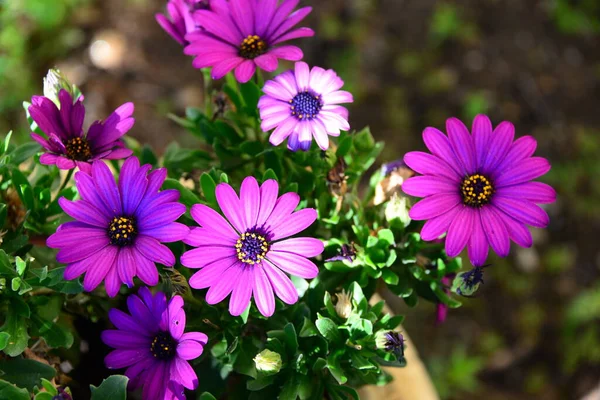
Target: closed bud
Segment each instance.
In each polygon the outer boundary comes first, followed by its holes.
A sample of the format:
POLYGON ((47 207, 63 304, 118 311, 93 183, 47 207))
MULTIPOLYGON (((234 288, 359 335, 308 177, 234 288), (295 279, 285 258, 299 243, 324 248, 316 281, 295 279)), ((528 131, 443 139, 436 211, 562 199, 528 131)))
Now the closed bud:
POLYGON ((335 310, 339 317, 346 319, 351 315, 353 310, 352 301, 350 294, 343 290, 341 292, 336 294, 337 302, 335 306, 335 310))
POLYGON ((74 102, 79 98, 79 92, 75 85, 72 85, 62 73, 58 69, 54 68, 49 70, 46 76, 43 80, 43 92, 45 97, 51 100, 60 108, 60 104, 58 96, 60 90, 64 89, 70 94, 74 102))
POLYGON ((280 354, 267 349, 266 349, 255 356, 254 360, 257 370, 267 374, 275 374, 279 372, 282 366, 282 360, 280 354))
POLYGON ((394 224, 399 225, 403 228, 407 227, 411 221, 408 211, 406 198, 399 196, 395 193, 387 204, 385 208, 385 217, 389 224, 394 224))

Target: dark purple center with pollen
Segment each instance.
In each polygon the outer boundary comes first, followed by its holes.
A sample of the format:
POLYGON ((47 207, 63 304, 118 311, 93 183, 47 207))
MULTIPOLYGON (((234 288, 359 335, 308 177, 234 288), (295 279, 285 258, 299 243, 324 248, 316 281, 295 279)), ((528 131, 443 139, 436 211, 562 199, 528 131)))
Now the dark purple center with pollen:
POLYGON ((269 249, 269 244, 265 235, 255 231, 248 231, 240 236, 236 244, 236 251, 238 259, 244 263, 252 265, 262 261, 265 257, 269 249))
POLYGON ((322 107, 322 103, 320 99, 320 96, 316 96, 309 92, 305 91, 297 94, 293 99, 289 101, 290 104, 291 114, 295 116, 300 120, 305 119, 309 120, 315 118, 319 113, 322 107))
POLYGON ((172 337, 169 332, 159 332, 152 340, 150 350, 154 358, 165 361, 172 359, 175 355, 176 351, 177 343, 172 337))
POLYGON ((92 156, 91 148, 86 140, 80 137, 76 137, 70 139, 64 143, 65 149, 66 154, 69 159, 77 161, 88 161, 92 156))
POLYGON ((248 59, 253 59, 259 56, 264 54, 267 50, 267 43, 263 40, 257 35, 249 35, 243 39, 238 52, 241 57, 248 59))
POLYGON ((134 217, 114 217, 111 222, 108 229, 108 234, 111 244, 123 247, 130 245, 138 234, 136 229, 134 217))
POLYGON ((461 195, 464 204, 471 207, 480 207, 488 203, 489 203, 494 192, 493 186, 490 180, 485 176, 481 174, 474 174, 467 177, 461 182, 461 195))

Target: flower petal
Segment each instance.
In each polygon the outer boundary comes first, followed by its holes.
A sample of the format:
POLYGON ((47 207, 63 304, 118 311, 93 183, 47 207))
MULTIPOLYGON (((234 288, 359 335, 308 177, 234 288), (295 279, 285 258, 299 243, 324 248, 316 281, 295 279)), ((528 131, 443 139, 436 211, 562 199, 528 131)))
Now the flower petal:
POLYGON ((292 238, 276 242, 271 245, 271 250, 279 252, 287 252, 299 255, 305 257, 314 257, 320 254, 324 251, 324 243, 318 239, 306 237, 300 237, 298 238, 292 238))
POLYGON ((409 211, 409 216, 414 220, 424 220, 439 216, 445 213, 461 202, 461 197, 456 193, 451 194, 449 193, 444 193, 440 194, 437 194, 424 198, 414 205, 412 207, 409 211))
POLYGON ((229 304, 229 311, 232 316, 240 316, 250 304, 253 289, 254 277, 254 268, 249 266, 243 267, 242 273, 238 278, 232 292, 229 304))
POLYGON ((478 216, 478 213, 474 210, 468 207, 463 207, 451 223, 449 227, 445 245, 446 251, 449 257, 457 257, 467 244, 473 231, 473 223, 474 217, 478 216))
POLYGON ((496 211, 495 207, 489 205, 481 208, 480 213, 482 225, 488 241, 494 251, 501 257, 505 257, 508 255, 510 248, 510 241, 506 227, 498 213, 501 211, 496 211))
POLYGON ((456 193, 459 191, 459 187, 456 183, 440 177, 434 176, 416 176, 403 181, 401 189, 407 194, 418 197, 424 197, 441 193, 456 193))
POLYGON ((263 261, 262 265, 267 276, 276 295, 285 303, 290 305, 296 303, 298 300, 298 294, 296 289, 289 277, 284 274, 281 270, 267 261, 263 261))
POLYGON ((473 224, 473 230, 468 245, 468 253, 470 261, 474 266, 479 267, 484 265, 488 255, 489 245, 481 222, 481 218, 479 210, 475 210, 475 214, 473 224))
POLYGON ((313 262, 306 258, 293 253, 274 251, 272 250, 267 253, 266 257, 269 261, 280 269, 292 275, 307 279, 311 279, 317 276, 319 271, 317 266, 313 262))
POLYGON ((275 302, 273 289, 269 280, 264 270, 264 266, 261 264, 255 266, 253 292, 254 299, 259 310, 263 316, 268 317, 272 316, 275 310, 275 302))

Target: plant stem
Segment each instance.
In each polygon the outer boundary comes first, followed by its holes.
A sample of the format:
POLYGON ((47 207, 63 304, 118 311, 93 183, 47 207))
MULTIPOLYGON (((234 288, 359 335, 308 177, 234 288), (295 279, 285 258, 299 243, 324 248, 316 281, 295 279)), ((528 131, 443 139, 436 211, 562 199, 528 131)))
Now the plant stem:
POLYGON ((54 200, 55 202, 58 198, 58 197, 60 194, 66 187, 72 176, 74 172, 74 169, 71 169, 67 174, 64 181, 63 182, 57 192, 56 197, 54 200))

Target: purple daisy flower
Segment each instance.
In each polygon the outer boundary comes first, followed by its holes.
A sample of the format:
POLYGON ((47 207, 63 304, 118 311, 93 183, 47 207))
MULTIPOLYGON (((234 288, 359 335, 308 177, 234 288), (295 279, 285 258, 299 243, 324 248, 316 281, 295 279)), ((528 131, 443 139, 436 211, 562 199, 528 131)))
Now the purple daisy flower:
POLYGON ((178 42, 184 46, 188 44, 184 37, 188 34, 199 30, 199 26, 194 19, 193 14, 196 10, 209 9, 210 5, 210 0, 170 0, 167 5, 167 11, 170 18, 162 14, 156 14, 155 17, 157 21, 166 32, 178 42))
POLYGON ((324 246, 320 240, 307 237, 284 239, 302 231, 311 225, 317 218, 316 210, 308 208, 294 212, 300 201, 297 193, 286 193, 278 198, 279 184, 274 180, 266 180, 260 188, 255 178, 248 177, 242 182, 239 199, 233 188, 224 182, 216 187, 216 198, 225 218, 211 208, 201 204, 194 205, 191 210, 192 216, 201 227, 193 228, 184 242, 197 248, 184 253, 181 258, 181 263, 190 268, 202 268, 189 279, 190 286, 197 289, 210 288, 205 296, 208 304, 218 304, 231 293, 229 312, 235 316, 242 314, 249 305, 253 295, 260 312, 265 316, 271 316, 275 309, 274 292, 284 303, 293 304, 298 300, 298 294, 290 279, 284 272, 303 278, 310 279, 318 275, 318 267, 307 258, 322 254, 324 246))
POLYGON ((412 207, 408 215, 414 220, 427 220, 421 232, 423 240, 432 241, 447 231, 445 246, 447 254, 455 258, 467 245, 470 261, 476 266, 482 266, 487 258, 489 245, 501 257, 508 256, 511 240, 523 247, 531 247, 533 238, 526 225, 537 227, 547 227, 550 217, 535 203, 553 203, 557 197, 554 189, 547 184, 530 181, 550 171, 550 163, 542 157, 532 157, 537 145, 536 140, 530 136, 521 137, 513 142, 515 130, 511 123, 503 122, 494 129, 488 117, 480 115, 473 120, 472 135, 464 124, 456 118, 448 119, 446 125, 448 137, 435 128, 426 128, 423 133, 424 143, 433 154, 421 152, 410 152, 405 155, 404 160, 411 169, 423 175, 410 178, 403 183, 402 188, 407 194, 425 198, 412 207))
POLYGON ((110 309, 108 316, 117 329, 103 331, 101 336, 104 343, 116 349, 106 356, 105 363, 108 369, 127 368, 124 374, 130 378, 129 389, 134 390, 143 386, 142 399, 147 400, 161 400, 184 399, 183 388, 194 390, 198 385, 197 375, 188 362, 200 356, 208 340, 208 336, 200 332, 192 332, 184 333, 186 322, 186 315, 183 308, 184 302, 180 296, 175 296, 168 302, 164 293, 158 292, 153 296, 148 288, 142 287, 137 295, 131 295, 126 299, 130 315, 117 309, 110 309))
POLYGON ((211 10, 199 10, 194 13, 195 19, 204 30, 188 34, 185 38, 191 43, 183 50, 186 54, 196 56, 192 65, 197 68, 212 67, 212 79, 219 79, 235 68, 235 78, 242 83, 247 82, 254 74, 257 66, 269 73, 278 68, 278 59, 297 61, 302 59, 303 53, 298 47, 289 45, 280 46, 283 42, 297 38, 314 36, 314 30, 305 27, 294 29, 295 26, 311 12, 312 7, 305 7, 293 12, 300 0, 284 0, 279 6, 277 0, 211 0, 211 10))
POLYGON ((332 70, 325 70, 320 67, 315 67, 311 70, 305 62, 296 62, 294 71, 288 71, 281 74, 266 83, 263 90, 266 94, 260 98, 258 105, 262 121, 261 127, 264 132, 276 128, 270 136, 270 143, 276 146, 288 138, 288 148, 293 151, 300 149, 306 151, 310 148, 313 136, 321 150, 326 150, 329 145, 328 135, 339 136, 341 130, 349 131, 348 116, 348 110, 338 104, 354 102, 352 94, 346 91, 339 90, 344 84, 343 80, 332 70))
POLYGON ((71 201, 64 198, 58 199, 63 211, 77 221, 64 223, 47 240, 48 247, 61 249, 57 255, 57 262, 68 264, 64 272, 64 279, 72 280, 86 272, 83 283, 85 291, 93 291, 104 279, 107 293, 111 297, 117 294, 122 282, 133 287, 133 277, 138 276, 146 285, 153 286, 158 283, 158 273, 155 262, 172 267, 176 260, 170 249, 160 242, 175 242, 183 239, 190 231, 185 225, 175 222, 186 210, 185 206, 177 202, 180 194, 177 190, 159 191, 168 173, 165 168, 149 172, 151 165, 140 166, 137 157, 130 157, 123 165, 117 185, 107 165, 100 161, 92 164, 91 173, 79 172, 75 175, 76 185, 82 200, 71 201))
POLYGON ((66 170, 78 167, 82 170, 89 172, 93 161, 103 159, 120 159, 128 157, 132 154, 131 150, 124 147, 124 143, 120 138, 131 129, 135 121, 132 116, 134 109, 133 103, 126 103, 119 107, 104 121, 95 121, 90 127, 86 135, 82 129, 85 113, 82 96, 74 101, 70 93, 62 88, 57 96, 60 102, 60 110, 52 100, 43 96, 32 96, 32 104, 28 109, 31 117, 48 138, 45 138, 35 133, 31 133, 31 137, 43 146, 47 152, 40 157, 40 162, 45 165, 51 165, 55 164, 58 168, 66 170))

